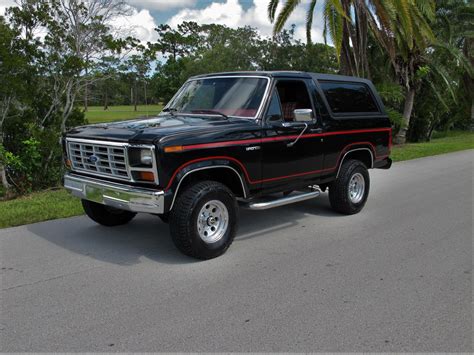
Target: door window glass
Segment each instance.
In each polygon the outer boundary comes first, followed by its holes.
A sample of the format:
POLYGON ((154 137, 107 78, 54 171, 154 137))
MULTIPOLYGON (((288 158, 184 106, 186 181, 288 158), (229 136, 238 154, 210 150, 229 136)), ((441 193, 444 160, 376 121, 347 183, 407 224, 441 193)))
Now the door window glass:
POLYGON ((283 119, 282 118, 282 114, 279 96, 277 90, 274 90, 272 96, 269 106, 267 114, 267 119, 271 121, 275 121, 283 119))
POLYGON ((295 109, 312 109, 312 105, 311 102, 306 85, 303 81, 299 80, 282 80, 278 82, 276 87, 280 98, 283 117, 285 121, 295 121, 294 112, 295 109))

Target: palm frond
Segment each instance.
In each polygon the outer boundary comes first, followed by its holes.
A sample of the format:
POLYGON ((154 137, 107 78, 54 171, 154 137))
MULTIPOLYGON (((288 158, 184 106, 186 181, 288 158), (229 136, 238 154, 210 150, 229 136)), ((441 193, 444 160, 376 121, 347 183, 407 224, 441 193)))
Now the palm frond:
POLYGON ((311 2, 308 8, 306 18, 306 30, 307 44, 311 44, 312 43, 311 32, 313 20, 314 12, 317 1, 318 0, 311 0, 311 2))
POLYGON ((283 7, 277 18, 275 23, 273 32, 275 34, 281 31, 283 28, 286 22, 296 7, 302 1, 300 0, 286 0, 286 2, 283 7))
POLYGON ((453 88, 453 81, 445 68, 441 65, 432 65, 433 66, 430 66, 431 70, 445 83, 446 88, 449 92, 454 101, 456 101, 456 95, 453 88))
POLYGON ((413 26, 412 19, 410 11, 413 3, 409 0, 392 0, 392 3, 396 12, 396 20, 399 24, 395 24, 394 29, 400 33, 400 36, 404 36, 404 41, 401 43, 405 43, 410 51, 413 47, 413 26))
POLYGON ((343 22, 339 12, 334 6, 332 1, 326 2, 323 14, 325 21, 325 33, 329 32, 329 36, 335 47, 338 60, 339 62, 340 58, 341 50, 342 46, 343 22))
POLYGON ((426 79, 426 81, 431 88, 433 92, 438 99, 439 101, 447 111, 449 111, 449 107, 446 102, 443 96, 439 91, 435 84, 432 80, 426 79))
POLYGON ((270 22, 273 22, 275 18, 275 14, 280 1, 278 0, 270 0, 270 1, 267 8, 268 14, 268 16, 270 20, 270 22))

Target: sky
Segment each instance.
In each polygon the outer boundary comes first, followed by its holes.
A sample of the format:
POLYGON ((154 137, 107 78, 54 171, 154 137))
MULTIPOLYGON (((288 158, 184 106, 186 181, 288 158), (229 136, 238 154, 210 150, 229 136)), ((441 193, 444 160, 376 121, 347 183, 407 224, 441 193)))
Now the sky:
MULTIPOLYGON (((194 21, 200 24, 206 24, 213 23, 226 25, 233 28, 249 25, 255 28, 264 36, 270 36, 272 32, 272 25, 268 19, 267 12, 268 0, 127 0, 131 8, 129 16, 115 19, 113 25, 129 29, 131 34, 143 42, 154 41, 157 37, 154 29, 157 25, 166 23, 173 27, 184 21, 194 21)), ((296 24, 295 37, 304 41, 306 37, 305 30, 305 23, 307 4, 309 0, 303 0, 294 12, 287 23, 287 28, 292 24, 296 24)), ((322 31, 323 26, 320 7, 317 7, 313 23, 312 38, 313 42, 323 42, 322 31)), ((0 15, 2 15, 7 7, 16 5, 14 0, 0 0, 0 15)))

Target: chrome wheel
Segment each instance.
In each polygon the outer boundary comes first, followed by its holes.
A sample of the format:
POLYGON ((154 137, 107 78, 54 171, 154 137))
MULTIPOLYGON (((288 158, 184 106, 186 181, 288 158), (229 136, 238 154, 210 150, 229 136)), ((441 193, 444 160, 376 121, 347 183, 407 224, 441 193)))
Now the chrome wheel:
POLYGON ((218 241, 223 237, 227 230, 229 222, 229 214, 227 208, 221 201, 215 200, 211 200, 203 205, 198 215, 197 226, 199 237, 206 243, 214 243, 218 241))
POLYGON ((362 201, 364 195, 365 189, 365 181, 363 175, 360 173, 355 173, 351 178, 349 182, 349 186, 348 191, 349 198, 352 203, 358 203, 362 201))

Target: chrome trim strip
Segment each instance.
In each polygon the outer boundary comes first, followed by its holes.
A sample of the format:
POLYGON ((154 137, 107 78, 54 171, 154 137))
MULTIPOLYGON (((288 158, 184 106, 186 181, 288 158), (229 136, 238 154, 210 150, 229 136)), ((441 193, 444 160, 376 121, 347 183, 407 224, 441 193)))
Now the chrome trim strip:
POLYGON ((318 197, 322 193, 318 190, 319 191, 313 191, 292 196, 285 197, 265 202, 256 202, 248 204, 247 207, 252 210, 264 210, 276 207, 284 206, 285 205, 303 201, 313 198, 318 197))
MULTIPOLYGON (((258 109, 255 116, 251 117, 245 116, 236 116, 230 115, 230 117, 242 118, 247 119, 253 119, 255 120, 259 118, 268 94, 271 80, 271 78, 267 76, 257 75, 225 75, 221 76, 217 75, 218 76, 214 76, 195 78, 191 78, 186 81, 166 105, 163 109, 168 108, 169 105, 182 90, 185 84, 191 81, 210 79, 233 78, 258 78, 267 80, 267 84, 258 109)), ((207 115, 215 116, 216 115, 208 114, 207 115)), ((195 114, 198 115, 204 115, 202 114, 195 114)), ((187 114, 186 112, 182 114, 187 114)), ((179 113, 181 112, 176 112, 179 113)))
POLYGON ((128 145, 128 143, 126 142, 120 142, 108 141, 98 140, 84 139, 80 138, 66 137, 66 141, 70 141, 75 142, 90 144, 102 144, 107 145, 124 147, 128 145))
POLYGON ((71 159, 71 154, 69 150, 69 142, 74 142, 88 144, 106 145, 125 148, 125 164, 126 168, 129 173, 130 178, 121 178, 120 176, 99 174, 87 169, 79 169, 75 168, 71 171, 78 171, 95 176, 115 179, 123 181, 134 182, 159 185, 159 180, 157 167, 156 148, 153 144, 136 144, 125 142, 118 142, 99 140, 84 139, 80 138, 66 137, 66 150, 68 159, 71 159), (151 168, 134 168, 130 166, 128 155, 130 148, 136 148, 151 149, 153 158, 151 168), (154 173, 155 178, 154 182, 135 180, 133 177, 132 171, 149 171, 154 173))
POLYGON ((217 168, 226 168, 230 169, 235 172, 237 176, 238 176, 241 183, 244 198, 247 198, 247 196, 244 183, 241 176, 240 175, 237 170, 232 167, 225 165, 218 165, 214 166, 211 166, 199 168, 190 171, 185 174, 180 180, 174 193, 171 205, 169 210, 171 211, 174 205, 175 200, 177 196, 180 186, 182 182, 186 177, 192 173, 203 170, 217 168))
POLYGON ((345 153, 339 165, 338 170, 336 176, 336 180, 338 176, 343 162, 347 154, 348 154, 355 151, 365 150, 369 151, 369 152, 371 156, 371 166, 368 168, 373 168, 374 160, 373 154, 370 148, 357 148, 356 149, 352 149, 345 153))
POLYGON ((160 214, 164 213, 164 191, 151 189, 134 187, 123 184, 109 182, 105 182, 101 180, 74 175, 67 173, 64 178, 64 187, 72 194, 77 197, 112 207, 129 211, 160 214))

